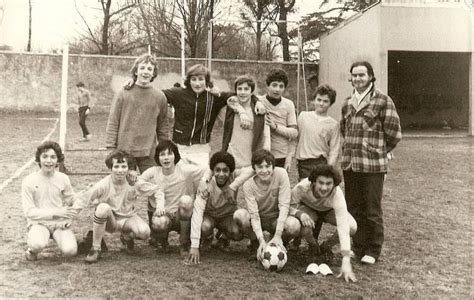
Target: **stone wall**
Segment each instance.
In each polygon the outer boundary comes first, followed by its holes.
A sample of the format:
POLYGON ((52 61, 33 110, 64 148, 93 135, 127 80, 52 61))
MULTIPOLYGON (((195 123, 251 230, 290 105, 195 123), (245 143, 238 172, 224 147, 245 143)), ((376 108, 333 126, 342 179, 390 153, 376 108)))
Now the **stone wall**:
MULTIPOLYGON (((6 52, 0 52, 0 110, 17 110, 58 111, 60 107, 61 88, 62 56, 58 54, 37 54, 6 52)), ((108 111, 114 95, 130 77, 130 70, 135 57, 100 56, 84 55, 69 55, 68 84, 68 103, 70 110, 75 109, 75 99, 76 91, 75 84, 79 81, 83 81, 96 100, 95 111, 108 111)), ((247 73, 252 75, 257 81, 256 94, 263 94, 265 90, 265 77, 269 70, 276 67, 283 68, 289 74, 289 82, 286 96, 297 102, 297 64, 289 63, 244 61, 212 60, 212 77, 216 86, 223 91, 233 89, 233 81, 237 76, 247 73)), ((172 87, 174 83, 181 81, 181 60, 174 58, 159 58, 159 74, 153 83, 155 87, 164 89, 172 87)), ((305 103, 303 84, 303 77, 300 76, 300 110, 304 109, 305 103)), ((317 64, 305 64, 305 70, 306 76, 317 72, 317 64)), ((186 60, 186 68, 196 63, 205 63, 205 60, 191 60, 186 60)), ((308 98, 311 92, 309 85, 307 85, 308 98)))

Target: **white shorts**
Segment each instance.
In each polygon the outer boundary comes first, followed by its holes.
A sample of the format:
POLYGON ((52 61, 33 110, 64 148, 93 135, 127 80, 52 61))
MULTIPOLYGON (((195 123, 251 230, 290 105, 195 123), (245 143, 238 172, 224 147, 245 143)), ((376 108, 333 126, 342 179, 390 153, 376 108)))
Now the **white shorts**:
POLYGON ((211 149, 209 143, 205 144, 195 144, 190 146, 177 144, 181 157, 185 162, 198 165, 205 166, 209 166, 209 156, 211 149))

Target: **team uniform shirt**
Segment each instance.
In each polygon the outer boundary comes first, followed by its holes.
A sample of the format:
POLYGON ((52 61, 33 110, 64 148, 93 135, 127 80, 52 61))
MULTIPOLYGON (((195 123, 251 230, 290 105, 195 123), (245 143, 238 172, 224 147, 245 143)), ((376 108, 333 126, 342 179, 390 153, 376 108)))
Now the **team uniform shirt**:
POLYGON ((208 186, 208 193, 205 197, 197 196, 195 200, 191 222, 191 247, 198 249, 201 235, 201 227, 204 213, 213 218, 221 218, 233 215, 233 214, 237 209, 237 202, 235 198, 227 198, 222 189, 230 188, 235 190, 254 174, 252 168, 244 168, 239 176, 235 177, 235 172, 230 177, 227 184, 222 187, 218 186, 214 176, 211 179, 208 186))
POLYGON ((278 217, 278 222, 282 227, 288 215, 291 195, 290 183, 288 175, 284 168, 275 167, 270 184, 267 189, 263 190, 255 184, 256 175, 245 182, 243 186, 243 191, 247 207, 250 214, 252 227, 256 234, 259 240, 263 235, 261 227, 260 219, 268 219, 278 217))
POLYGON ((121 185, 116 185, 113 183, 112 176, 108 175, 95 184, 85 192, 80 195, 81 201, 73 206, 81 209, 89 205, 91 202, 96 204, 105 203, 109 205, 115 215, 123 217, 130 217, 137 213, 133 204, 140 198, 138 194, 132 186, 126 181, 121 185))
POLYGON ((336 120, 329 116, 319 116, 314 112, 301 112, 298 118, 298 122, 299 138, 296 151, 296 159, 301 160, 317 158, 321 155, 327 159, 328 163, 334 166, 339 154, 341 141, 339 124, 336 120))
POLYGON ((316 211, 324 212, 333 209, 336 217, 336 222, 341 243, 341 249, 350 249, 350 240, 349 235, 341 237, 341 232, 345 233, 349 233, 349 222, 347 207, 344 195, 340 187, 337 185, 327 197, 317 198, 315 197, 311 188, 311 182, 306 178, 300 182, 292 189, 291 196, 291 200, 290 215, 295 216, 300 206, 304 205, 316 211))
POLYGON ((319 198, 315 197, 311 188, 311 182, 306 178, 300 182, 292 189, 291 196, 291 204, 290 215, 294 215, 296 212, 299 205, 303 204, 308 207, 316 211, 322 211, 320 212, 328 211, 334 209, 337 217, 338 213, 343 213, 347 212, 347 208, 344 195, 340 187, 336 186, 333 190, 327 197, 319 198))
POLYGON ((71 222, 71 218, 53 217, 50 212, 51 209, 59 208, 72 205, 75 199, 75 195, 69 179, 67 175, 63 173, 55 171, 51 177, 44 176, 41 169, 28 175, 22 182, 21 194, 23 211, 27 219, 27 227, 37 224, 41 224, 47 226, 65 222, 71 222))
POLYGON ((282 96, 280 101, 277 105, 273 105, 265 96, 260 96, 259 99, 265 105, 266 112, 277 125, 277 129, 271 133, 271 151, 275 158, 286 158, 290 149, 289 140, 297 137, 298 133, 297 129, 291 128, 294 130, 287 130, 287 127, 292 126, 297 126, 297 122, 294 104, 292 101, 282 96))
POLYGON ((177 212, 179 207, 179 200, 182 196, 187 195, 193 198, 195 197, 196 191, 201 178, 203 177, 208 169, 208 167, 188 164, 178 162, 173 173, 169 175, 164 175, 161 167, 158 166, 147 169, 143 174, 138 177, 135 187, 140 194, 149 197, 149 205, 153 211, 158 207, 165 208, 166 212, 173 214, 177 212))
POLYGON ((374 87, 365 96, 359 104, 357 99, 354 95, 346 99, 342 107, 342 117, 340 123, 341 134, 344 139, 342 150, 342 157, 341 164, 343 170, 350 170, 363 173, 386 173, 388 169, 388 164, 387 153, 393 150, 402 137, 400 122, 395 106, 391 98, 383 94, 374 87))
POLYGON ((110 112, 106 129, 106 148, 114 148, 126 152, 133 157, 148 157, 153 155, 158 141, 169 139, 167 115, 168 106, 164 94, 151 86, 145 87, 134 85, 131 89, 127 90, 123 89, 118 93, 113 102, 110 112))

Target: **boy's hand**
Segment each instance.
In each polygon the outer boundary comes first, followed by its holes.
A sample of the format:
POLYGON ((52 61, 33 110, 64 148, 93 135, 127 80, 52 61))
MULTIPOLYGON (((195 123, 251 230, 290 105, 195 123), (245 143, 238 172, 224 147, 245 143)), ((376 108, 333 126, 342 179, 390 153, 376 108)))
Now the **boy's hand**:
POLYGON ((200 255, 199 248, 195 248, 191 247, 187 258, 186 261, 187 263, 194 264, 200 264, 200 255))
POLYGON ((272 131, 276 130, 277 126, 277 125, 269 115, 266 115, 265 117, 265 121, 266 123, 272 131))
POLYGON ((217 87, 213 87, 211 88, 207 87, 206 90, 207 91, 213 95, 217 96, 218 97, 219 97, 221 93, 220 92, 219 88, 217 87))
POLYGON ((124 85, 124 89, 126 90, 130 90, 133 86, 135 83, 136 82, 132 79, 129 79, 124 85))
POLYGON ((357 280, 354 273, 353 274, 352 267, 350 261, 350 257, 343 257, 341 268, 341 272, 338 276, 337 274, 337 278, 339 278, 342 276, 346 282, 351 282, 349 281, 356 282, 357 282, 357 280))
POLYGON ((86 112, 85 110, 85 115, 88 115, 90 112, 90 108, 87 108, 86 112))
POLYGON ((262 261, 263 257, 264 250, 266 246, 267 245, 265 241, 261 241, 257 250, 257 255, 256 253, 257 259, 258 261, 262 261))
POLYGON ((166 213, 166 212, 165 208, 159 208, 157 207, 154 213, 154 216, 157 217, 161 217, 165 215, 166 213))
POLYGON ((245 130, 246 130, 250 129, 252 125, 252 121, 250 119, 247 115, 247 114, 242 112, 242 113, 239 114, 240 120, 240 127, 245 130))
POLYGON ((287 159, 286 158, 284 167, 288 174, 290 172, 292 161, 291 163, 291 159, 287 159))
POLYGON ((305 227, 315 228, 315 224, 314 222, 308 214, 304 213, 302 213, 300 217, 301 224, 305 227))
POLYGON ((133 186, 136 182, 138 177, 138 172, 134 170, 129 170, 127 174, 126 178, 129 184, 133 186))
POLYGON ((259 101, 257 101, 255 107, 255 113, 259 115, 262 115, 266 113, 266 109, 264 105, 265 104, 263 104, 259 101))
POLYGON ((201 178, 199 185, 197 189, 197 196, 198 194, 201 198, 205 198, 209 197, 209 183, 205 178, 201 178))

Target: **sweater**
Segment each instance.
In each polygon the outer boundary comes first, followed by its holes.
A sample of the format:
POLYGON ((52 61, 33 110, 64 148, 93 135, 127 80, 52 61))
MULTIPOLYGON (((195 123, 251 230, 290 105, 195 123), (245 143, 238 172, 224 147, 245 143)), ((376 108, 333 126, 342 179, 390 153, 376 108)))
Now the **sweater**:
POLYGON ((114 213, 119 216, 129 217, 136 213, 134 203, 139 200, 138 194, 133 187, 129 185, 128 181, 126 181, 120 186, 114 184, 110 174, 95 184, 90 188, 79 195, 81 201, 74 204, 73 206, 81 209, 88 206, 91 202, 96 204, 105 203, 109 205, 114 213))
POLYGON ((54 209, 72 205, 75 199, 75 195, 69 179, 67 175, 63 173, 55 171, 51 177, 44 176, 41 170, 40 170, 30 174, 23 179, 21 189, 21 194, 22 206, 24 214, 27 219, 27 227, 35 224, 52 225, 62 222, 71 222, 71 219, 52 216, 52 210, 54 209))
POLYGON ((152 157, 157 144, 157 139, 160 141, 168 139, 167 103, 164 94, 151 86, 143 87, 136 85, 128 90, 122 89, 116 96, 112 104, 106 128, 106 148, 114 148, 126 152, 133 157, 152 157))

